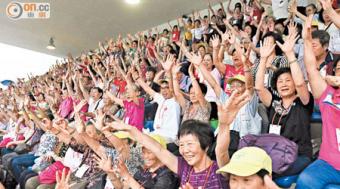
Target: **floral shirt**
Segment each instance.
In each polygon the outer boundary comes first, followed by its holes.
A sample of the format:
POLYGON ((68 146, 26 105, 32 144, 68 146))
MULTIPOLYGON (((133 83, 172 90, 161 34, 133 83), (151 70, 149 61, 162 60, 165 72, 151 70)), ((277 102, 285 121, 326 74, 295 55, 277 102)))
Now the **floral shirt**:
POLYGON ((49 132, 47 132, 43 134, 40 139, 40 143, 37 152, 33 155, 37 156, 41 156, 44 155, 49 152, 52 152, 54 149, 58 141, 58 138, 53 134, 49 132))
POLYGON ((183 117, 182 122, 184 122, 186 120, 192 119, 199 120, 205 122, 209 122, 210 115, 211 111, 211 104, 209 103, 205 103, 207 104, 203 107, 201 106, 197 106, 200 107, 192 111, 193 106, 191 102, 187 100, 186 100, 185 104, 185 108, 183 111, 183 117))

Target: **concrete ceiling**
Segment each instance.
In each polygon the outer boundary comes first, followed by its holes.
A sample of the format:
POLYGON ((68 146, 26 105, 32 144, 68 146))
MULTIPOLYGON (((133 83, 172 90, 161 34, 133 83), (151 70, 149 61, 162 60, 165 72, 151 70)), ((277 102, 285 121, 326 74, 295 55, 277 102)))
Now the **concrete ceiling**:
MULTIPOLYGON (((7 17, 5 10, 8 4, 13 1, 7 0, 0 0, 0 7, 1 8, 0 15, 0 42, 44 53, 56 56, 63 57, 69 52, 75 55, 79 55, 81 51, 90 49, 97 48, 98 41, 103 41, 112 36, 118 36, 119 33, 135 33, 138 31, 143 31, 152 27, 176 18, 180 15, 192 12, 193 9, 200 10, 206 8, 206 1, 202 0, 141 0, 140 5, 130 5, 125 3, 124 0, 51 0, 39 1, 50 3, 50 19, 25 19, 13 20, 7 17), (52 51, 45 48, 51 36, 55 38, 55 45, 58 48, 52 51)), ((21 2, 34 2, 32 1, 22 1, 21 2)))

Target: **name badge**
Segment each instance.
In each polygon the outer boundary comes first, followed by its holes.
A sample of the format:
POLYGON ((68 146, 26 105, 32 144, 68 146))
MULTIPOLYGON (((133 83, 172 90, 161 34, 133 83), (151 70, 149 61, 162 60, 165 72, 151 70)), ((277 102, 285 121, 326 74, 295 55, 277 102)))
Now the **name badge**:
POLYGON ((268 81, 269 77, 269 74, 265 74, 264 80, 264 84, 267 88, 269 85, 268 81))
POLYGON ((337 146, 340 153, 340 128, 336 128, 337 144, 337 146))
POLYGON ((129 124, 129 117, 126 117, 125 120, 125 124, 129 124))
POLYGON ((281 126, 279 125, 270 124, 269 133, 280 135, 281 131, 281 126))

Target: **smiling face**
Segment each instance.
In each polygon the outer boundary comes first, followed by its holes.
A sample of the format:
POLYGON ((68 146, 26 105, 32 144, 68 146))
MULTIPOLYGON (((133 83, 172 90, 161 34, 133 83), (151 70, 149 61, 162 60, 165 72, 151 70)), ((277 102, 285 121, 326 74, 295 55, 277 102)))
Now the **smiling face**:
POLYGON ((92 88, 90 92, 90 96, 96 101, 99 100, 102 95, 102 92, 101 94, 97 88, 92 88))
POLYGON ((196 93, 193 87, 191 87, 189 92, 189 96, 190 100, 193 104, 198 103, 198 101, 196 93))
POLYGON ((146 81, 153 81, 155 74, 153 71, 147 71, 146 74, 146 81))
POLYGON ((237 90, 238 95, 239 94, 243 94, 246 90, 245 83, 242 83, 244 82, 237 80, 235 80, 230 83, 230 88, 231 92, 232 92, 236 90, 237 90))
POLYGON ((282 98, 287 97, 292 97, 290 96, 295 95, 296 90, 295 89, 295 85, 291 74, 287 72, 282 74, 278 77, 276 84, 277 88, 277 90, 279 94, 282 98))
POLYGON ((126 97, 131 100, 134 99, 138 98, 139 94, 140 94, 139 91, 138 87, 134 85, 135 86, 131 85, 128 85, 126 88, 126 97))
POLYGON ((191 134, 187 134, 187 135, 180 136, 179 143, 179 152, 190 166, 194 166, 200 164, 202 159, 204 159, 205 156, 207 156, 205 151, 203 150, 202 149, 199 141, 197 137, 191 134))
POLYGON ((307 6, 306 9, 306 14, 307 16, 312 15, 314 14, 316 10, 315 10, 313 6, 309 5, 311 6, 307 6))
POLYGON ((320 44, 320 40, 319 38, 316 38, 312 39, 312 49, 316 57, 318 57, 325 53, 326 53, 326 51, 327 47, 322 46, 321 42, 320 44))
POLYGON ((148 149, 143 147, 142 150, 142 155, 144 162, 144 166, 148 169, 153 168, 158 165, 160 164, 160 162, 156 156, 149 150, 148 149))
POLYGON ((160 91, 162 95, 165 99, 169 99, 172 98, 172 94, 170 90, 169 85, 167 82, 162 82, 164 83, 161 83, 160 87, 160 91))
POLYGON ((230 189, 265 189, 264 181, 257 175, 255 175, 244 177, 234 175, 230 175, 230 182, 229 180, 230 189))
POLYGON ((205 54, 204 58, 203 59, 203 64, 206 66, 207 70, 211 71, 213 67, 213 62, 211 54, 205 54))
POLYGON ((243 63, 242 63, 240 55, 235 51, 232 53, 232 59, 234 63, 235 66, 238 67, 242 66, 243 63))

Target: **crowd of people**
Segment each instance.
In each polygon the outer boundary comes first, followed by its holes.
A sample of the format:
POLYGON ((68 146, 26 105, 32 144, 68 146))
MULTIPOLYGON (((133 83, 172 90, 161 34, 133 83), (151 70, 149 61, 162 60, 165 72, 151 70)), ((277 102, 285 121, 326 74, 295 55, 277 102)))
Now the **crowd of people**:
POLYGON ((226 8, 222 1, 216 11, 208 1, 208 15, 201 16, 197 11, 177 19, 177 25, 172 25, 160 32, 152 30, 110 40, 99 44, 98 49, 84 52, 77 58, 69 54, 64 60, 54 65, 46 74, 39 76, 30 76, 28 80, 20 79, 5 90, 0 90, 1 182, 6 188, 37 189, 84 189, 155 188, 210 189, 225 188, 278 189, 275 179, 287 176, 297 176, 296 189, 340 188, 340 125, 337 121, 340 117, 340 15, 336 8, 336 1, 320 0, 313 5, 299 0, 261 0, 239 1, 232 8, 230 0, 226 8), (313 113, 321 113, 322 131, 322 141, 320 149, 314 152, 311 134, 311 119, 313 113), (292 152, 294 158, 283 166, 278 166, 283 160, 266 149, 277 141, 286 141, 297 150, 275 149, 280 153, 292 152), (262 145, 245 144, 248 136, 256 136, 259 141, 268 136, 273 138, 262 145), (272 7, 272 14, 265 8, 272 7))

